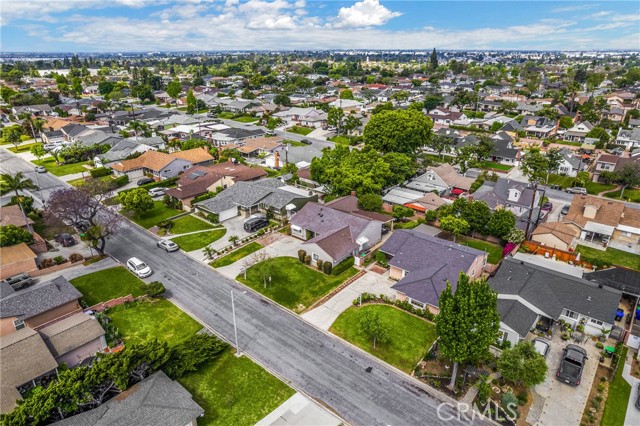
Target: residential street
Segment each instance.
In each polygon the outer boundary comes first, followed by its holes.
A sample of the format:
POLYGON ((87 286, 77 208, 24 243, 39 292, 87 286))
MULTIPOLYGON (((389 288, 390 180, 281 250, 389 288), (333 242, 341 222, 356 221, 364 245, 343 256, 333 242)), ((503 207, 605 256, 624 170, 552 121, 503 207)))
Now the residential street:
MULTIPOLYGON (((234 289, 239 342, 241 350, 290 385, 333 410, 352 425, 428 425, 483 424, 478 418, 474 422, 458 420, 451 405, 440 410, 443 420, 439 418, 437 408, 440 402, 432 396, 434 391, 338 338, 316 328, 238 283, 225 277, 181 252, 167 253, 157 248, 154 239, 148 232, 127 221, 124 230, 107 242, 107 251, 121 263, 133 256, 139 257, 153 268, 154 274, 145 281, 159 280, 165 284, 170 299, 206 324, 229 341, 234 341, 230 290, 234 289), (366 372, 367 367, 374 367, 370 372, 366 372)), ((3 171, 17 172, 21 170, 33 174, 31 164, 1 149, 3 171)), ((46 178, 45 189, 56 188, 66 185, 50 174, 43 174, 46 178)))

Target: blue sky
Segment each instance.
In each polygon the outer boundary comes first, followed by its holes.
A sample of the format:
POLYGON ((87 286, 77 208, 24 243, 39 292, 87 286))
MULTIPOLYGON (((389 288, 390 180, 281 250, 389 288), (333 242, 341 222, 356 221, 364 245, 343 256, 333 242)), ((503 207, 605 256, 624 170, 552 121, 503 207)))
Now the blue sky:
POLYGON ((66 51, 153 51, 287 49, 471 49, 623 49, 640 50, 640 1, 569 1, 402 1, 368 0, 352 1, 296 0, 3 0, 0 6, 0 48, 4 51, 66 51))

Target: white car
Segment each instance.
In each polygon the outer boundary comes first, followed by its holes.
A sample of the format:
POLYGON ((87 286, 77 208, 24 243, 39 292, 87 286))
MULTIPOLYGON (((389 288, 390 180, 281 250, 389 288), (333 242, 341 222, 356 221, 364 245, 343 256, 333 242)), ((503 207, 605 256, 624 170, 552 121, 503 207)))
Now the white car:
POLYGON ((169 252, 177 251, 180 248, 177 244, 170 240, 162 240, 157 242, 157 246, 169 252))
POLYGON ((166 188, 161 187, 157 187, 149 190, 148 192, 151 197, 156 197, 161 196, 165 194, 166 188))
POLYGON ((134 257, 127 260, 127 266, 129 270, 130 270, 140 278, 144 278, 150 276, 153 272, 151 268, 139 259, 134 257))
POLYGON ((36 166, 34 170, 38 173, 46 173, 47 171, 47 169, 43 166, 36 166))

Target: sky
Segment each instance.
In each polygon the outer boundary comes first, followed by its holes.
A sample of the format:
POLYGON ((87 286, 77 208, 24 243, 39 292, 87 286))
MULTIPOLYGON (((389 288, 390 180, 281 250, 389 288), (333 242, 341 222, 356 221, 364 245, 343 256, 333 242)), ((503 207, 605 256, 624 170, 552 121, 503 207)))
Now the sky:
POLYGON ((614 49, 640 50, 640 1, 480 1, 417 1, 366 0, 352 1, 309 0, 0 0, 0 48, 2 52, 125 52, 246 50, 397 49, 487 49, 566 50, 614 49))

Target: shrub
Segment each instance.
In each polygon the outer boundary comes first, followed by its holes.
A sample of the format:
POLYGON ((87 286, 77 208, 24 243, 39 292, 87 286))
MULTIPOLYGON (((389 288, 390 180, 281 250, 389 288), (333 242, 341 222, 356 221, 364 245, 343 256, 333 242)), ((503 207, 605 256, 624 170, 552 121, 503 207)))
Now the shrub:
POLYGON ((72 253, 69 257, 69 261, 73 263, 76 262, 83 261, 85 257, 78 253, 72 253))
POLYGON ((194 197, 193 202, 198 202, 206 200, 212 198, 216 196, 216 194, 215 192, 207 191, 207 192, 198 196, 194 197))
POLYGON ((304 263, 308 265, 310 265, 311 261, 311 257, 310 255, 306 255, 304 258, 304 263))
POLYGON ((503 407, 510 417, 516 417, 517 413, 518 400, 512 392, 508 392, 502 395, 502 403, 503 407))
POLYGON ((324 262, 320 259, 319 258, 316 262, 316 263, 318 270, 323 270, 323 264, 324 262))
POLYGON ((362 194, 358 199, 358 207, 364 210, 371 211, 378 211, 381 209, 383 200, 381 196, 374 194, 362 194))
POLYGON ((434 210, 429 210, 425 212, 425 218, 427 222, 432 222, 436 220, 437 218, 437 212, 434 210))
POLYGON ((210 213, 205 216, 205 217, 207 220, 215 224, 218 224, 219 222, 219 214, 211 213, 210 213))
POLYGON ((347 270, 354 265, 354 258, 351 256, 342 261, 333 268, 332 275, 339 275, 347 270))
POLYGON ((477 395, 478 399, 481 403, 485 403, 487 400, 490 394, 490 385, 488 381, 487 381, 483 378, 481 378, 478 383, 477 387, 478 389, 478 393, 477 395))
POLYGON ((10 202, 6 205, 17 205, 19 202, 26 215, 33 211, 33 198, 28 196, 22 195, 19 197, 15 195, 11 197, 10 202))
POLYGON ((196 334, 184 342, 179 344, 171 351, 171 355, 166 363, 162 368, 167 375, 173 379, 177 379, 190 372, 196 371, 200 365, 217 357, 228 347, 228 344, 209 334, 196 334))
POLYGON ((379 251, 377 251, 375 257, 376 261, 382 266, 386 268, 388 265, 388 261, 387 256, 383 253, 379 251))
POLYGON ((67 259, 63 256, 59 256, 61 255, 54 257, 53 260, 56 264, 57 265, 59 265, 65 262, 66 262, 67 259))
POLYGON ((24 242, 28 245, 33 243, 33 236, 26 230, 14 225, 10 224, 5 226, 0 226, 0 247, 4 247, 19 244, 24 242))
POLYGON ((526 404, 528 400, 528 396, 526 391, 522 391, 517 394, 518 404, 522 406, 526 405, 526 404))
POLYGON ((149 297, 156 298, 157 298, 163 295, 166 289, 165 288, 163 284, 158 281, 154 281, 150 283, 149 283, 146 288, 146 293, 149 297))
POLYGON ((298 250, 298 258, 301 263, 304 263, 306 255, 306 251, 301 249, 302 250, 298 250))
POLYGON ((42 269, 51 267, 55 265, 55 261, 51 258, 45 258, 41 263, 41 267, 44 268, 42 269))
POLYGON ((120 187, 125 185, 129 183, 129 179, 128 175, 123 175, 113 180, 113 184, 115 188, 120 187))
POLYGON ((97 178, 106 176, 110 174, 112 170, 104 167, 99 167, 101 168, 95 168, 90 170, 90 174, 92 178, 97 178))
POLYGON ((331 262, 324 262, 323 265, 323 271, 326 275, 330 275, 332 272, 332 270, 333 266, 331 262))

